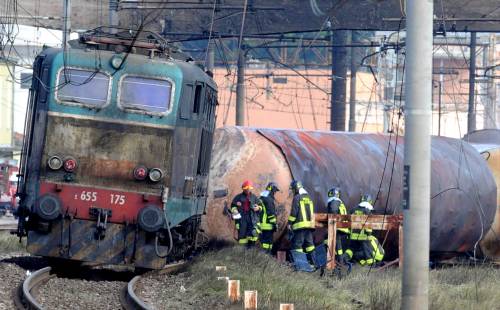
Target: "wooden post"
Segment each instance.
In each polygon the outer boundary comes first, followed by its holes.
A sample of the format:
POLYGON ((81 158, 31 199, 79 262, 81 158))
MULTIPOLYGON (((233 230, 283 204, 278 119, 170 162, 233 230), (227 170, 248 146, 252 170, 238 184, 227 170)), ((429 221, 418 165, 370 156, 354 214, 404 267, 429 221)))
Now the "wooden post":
POLYGON ((215 269, 216 267, 216 271, 227 271, 227 267, 225 266, 216 266, 215 269))
POLYGON ((294 310, 294 304, 280 304, 280 308, 278 309, 283 310, 294 310))
POLYGON ((257 309, 257 291, 245 291, 244 294, 244 309, 247 310, 253 310, 257 309))
POLYGON ((403 239, 403 225, 401 224, 399 224, 399 238, 398 242, 399 260, 399 268, 402 269, 404 257, 403 252, 403 246, 404 248, 403 239))
POLYGON ((286 262, 286 251, 277 251, 277 258, 278 262, 282 263, 286 262))
POLYGON ((328 244, 327 255, 327 270, 332 270, 336 267, 335 257, 336 237, 337 223, 335 219, 334 220, 332 214, 328 214, 328 239, 327 246, 328 244))
POLYGON ((233 303, 238 302, 240 299, 240 280, 228 280, 228 296, 229 300, 233 303))

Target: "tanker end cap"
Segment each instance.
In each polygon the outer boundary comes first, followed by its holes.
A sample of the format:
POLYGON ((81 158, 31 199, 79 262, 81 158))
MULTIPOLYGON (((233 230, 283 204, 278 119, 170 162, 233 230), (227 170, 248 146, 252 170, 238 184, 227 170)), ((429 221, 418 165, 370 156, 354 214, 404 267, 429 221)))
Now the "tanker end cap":
POLYGON ((163 228, 164 224, 164 217, 163 210, 155 206, 150 205, 145 207, 141 209, 138 215, 137 222, 141 229, 147 232, 156 232, 163 228))
POLYGON ((35 212, 38 216, 44 220, 50 221, 54 220, 60 216, 61 212, 61 202, 57 197, 53 195, 48 194, 41 197, 36 204, 35 212))

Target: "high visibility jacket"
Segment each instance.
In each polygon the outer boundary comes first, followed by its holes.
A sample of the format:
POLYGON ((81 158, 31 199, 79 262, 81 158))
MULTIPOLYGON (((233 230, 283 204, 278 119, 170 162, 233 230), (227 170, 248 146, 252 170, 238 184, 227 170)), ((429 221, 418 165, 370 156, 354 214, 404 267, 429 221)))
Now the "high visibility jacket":
MULTIPOLYGON (((353 229, 350 235, 350 239, 353 240, 368 240, 368 236, 372 234, 372 229, 370 228, 365 228, 361 229, 353 229)), ((351 214, 358 215, 369 215, 370 213, 366 208, 356 207, 352 212, 351 214)))
POLYGON ((274 230, 276 226, 276 219, 275 202, 274 195, 268 191, 262 192, 260 197, 261 203, 260 221, 259 225, 262 230, 274 230))
MULTIPOLYGON (((343 215, 347 215, 347 210, 343 202, 340 198, 335 197, 331 197, 328 199, 328 203, 327 207, 328 213, 338 214, 343 215)), ((336 230, 349 234, 350 232, 349 228, 339 228, 336 230)))
POLYGON ((298 194, 295 195, 292 202, 291 212, 287 222, 292 226, 292 230, 307 229, 311 229, 315 227, 314 216, 314 208, 313 201, 305 190, 301 188, 298 194))

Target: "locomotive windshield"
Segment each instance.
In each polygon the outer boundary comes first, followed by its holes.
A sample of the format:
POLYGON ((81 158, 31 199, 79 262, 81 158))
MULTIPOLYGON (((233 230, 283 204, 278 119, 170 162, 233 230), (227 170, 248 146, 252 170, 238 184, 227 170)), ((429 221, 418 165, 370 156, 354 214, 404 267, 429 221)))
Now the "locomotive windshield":
POLYGON ((166 113, 170 108, 172 89, 172 83, 167 80, 154 79, 148 78, 130 76, 126 76, 121 80, 120 87, 119 105, 127 110, 136 111, 142 111, 147 113, 162 114, 166 113))
POLYGON ((110 81, 110 77, 100 72, 91 71, 71 68, 66 68, 59 71, 58 78, 58 82, 56 88, 56 99, 61 103, 94 107, 104 107, 108 102, 110 81))

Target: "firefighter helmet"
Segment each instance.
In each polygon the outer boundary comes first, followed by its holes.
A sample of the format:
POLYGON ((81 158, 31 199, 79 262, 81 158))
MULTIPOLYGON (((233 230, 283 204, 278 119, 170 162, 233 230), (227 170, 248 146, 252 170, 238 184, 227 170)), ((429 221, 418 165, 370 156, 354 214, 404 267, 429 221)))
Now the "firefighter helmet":
POLYGON ((242 184, 242 189, 245 190, 249 190, 253 189, 253 185, 251 181, 247 180, 245 180, 242 184))
POLYGON ((300 188, 303 188, 302 183, 300 181, 294 180, 293 180, 290 185, 290 189, 297 192, 300 188))
POLYGON ((341 192, 339 187, 332 187, 328 192, 328 197, 333 197, 340 198, 340 196, 341 192))
POLYGON ((269 182, 267 186, 266 185, 266 190, 270 192, 275 192, 280 191, 276 183, 274 182, 269 182))

